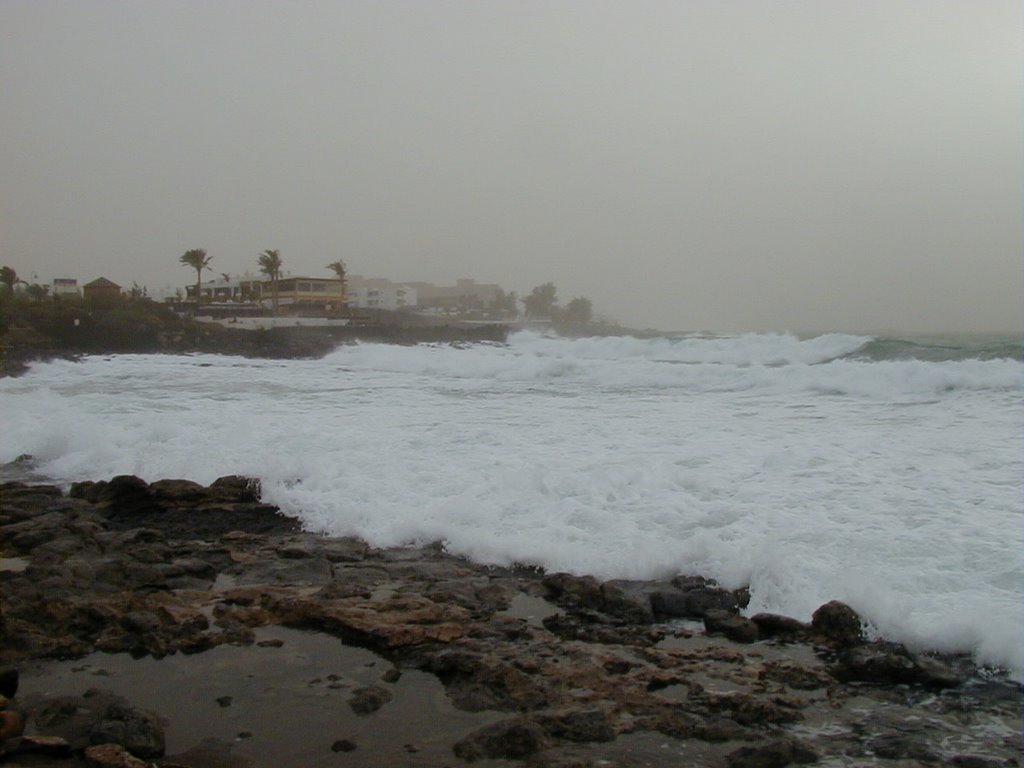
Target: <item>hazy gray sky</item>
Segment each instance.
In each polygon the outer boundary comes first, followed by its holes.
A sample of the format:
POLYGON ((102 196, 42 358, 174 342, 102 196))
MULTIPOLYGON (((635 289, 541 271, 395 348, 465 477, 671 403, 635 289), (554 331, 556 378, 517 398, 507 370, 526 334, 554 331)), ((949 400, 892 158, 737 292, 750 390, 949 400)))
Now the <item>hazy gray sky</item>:
POLYGON ((327 275, 324 265, 340 257, 360 275, 446 283, 467 276, 522 292, 551 279, 562 297, 591 296, 597 309, 625 323, 667 329, 760 330, 1020 330, 1022 306, 1022 92, 1022 12, 1019 0, 666 0, 662 2, 311 1, 119 2, 0 0, 0 262, 41 279, 106 276, 122 284, 185 285, 193 277, 176 260, 187 248, 206 247, 218 272, 253 270, 258 251, 277 247, 291 272, 327 275))

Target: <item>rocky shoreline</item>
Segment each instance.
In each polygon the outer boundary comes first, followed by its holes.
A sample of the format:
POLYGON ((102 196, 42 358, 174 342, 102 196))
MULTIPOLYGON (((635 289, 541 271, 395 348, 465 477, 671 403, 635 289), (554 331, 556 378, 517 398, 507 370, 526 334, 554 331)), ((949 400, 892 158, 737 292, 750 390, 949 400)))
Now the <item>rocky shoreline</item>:
POLYGON ((808 624, 778 615, 742 616, 745 590, 731 591, 697 575, 652 582, 598 581, 590 577, 475 564, 447 554, 441 544, 381 550, 355 539, 314 536, 260 498, 258 484, 230 476, 205 487, 183 480, 145 481, 125 476, 69 488, 10 481, 0 485, 2 620, 0 627, 0 759, 11 765, 69 766, 460 765, 555 767, 673 765, 767 768, 792 764, 991 767, 1020 765, 1021 687, 960 658, 937 658, 864 637, 857 613, 840 603, 825 604, 808 624))

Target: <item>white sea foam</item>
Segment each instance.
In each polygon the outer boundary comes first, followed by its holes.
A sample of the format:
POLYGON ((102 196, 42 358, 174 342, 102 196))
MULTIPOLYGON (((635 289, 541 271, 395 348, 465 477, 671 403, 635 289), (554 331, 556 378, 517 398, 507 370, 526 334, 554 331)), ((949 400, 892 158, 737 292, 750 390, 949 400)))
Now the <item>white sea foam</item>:
POLYGON ((751 583, 751 611, 772 610, 805 619, 829 598, 849 601, 885 636, 937 650, 973 650, 981 660, 1021 671, 1022 625, 1022 364, 1013 360, 934 362, 911 360, 871 362, 848 358, 870 339, 836 334, 803 340, 785 335, 640 340, 624 338, 568 340, 519 333, 506 345, 345 346, 320 361, 262 361, 225 357, 124 356, 37 365, 25 377, 0 381, 3 428, 0 462, 32 453, 42 472, 64 481, 132 473, 147 478, 188 477, 205 483, 230 472, 261 477, 267 499, 300 516, 311 530, 361 535, 379 546, 444 538, 449 550, 491 563, 527 562, 603 577, 647 578, 682 572, 707 574, 732 587, 751 583))

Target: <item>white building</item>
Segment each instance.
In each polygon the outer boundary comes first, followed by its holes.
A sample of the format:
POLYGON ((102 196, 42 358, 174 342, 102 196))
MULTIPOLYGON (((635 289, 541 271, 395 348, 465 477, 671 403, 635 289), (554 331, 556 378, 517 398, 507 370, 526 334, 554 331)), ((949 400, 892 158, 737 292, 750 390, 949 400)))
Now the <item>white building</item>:
POLYGON ((76 296, 80 295, 80 290, 76 279, 70 278, 54 278, 52 288, 52 295, 56 296, 61 295, 72 295, 76 296))
POLYGON ((408 285, 394 284, 384 285, 365 285, 358 287, 349 287, 348 294, 348 303, 351 308, 367 308, 393 310, 398 310, 415 307, 417 303, 417 294, 416 289, 408 285))

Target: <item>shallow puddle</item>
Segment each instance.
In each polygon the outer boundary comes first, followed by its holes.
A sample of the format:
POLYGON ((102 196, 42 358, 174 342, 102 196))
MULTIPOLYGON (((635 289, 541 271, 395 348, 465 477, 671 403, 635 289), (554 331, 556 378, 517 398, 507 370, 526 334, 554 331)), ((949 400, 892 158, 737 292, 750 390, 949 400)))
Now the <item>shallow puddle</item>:
POLYGON ((508 608, 496 614, 524 620, 532 626, 541 626, 544 619, 561 611, 557 606, 540 597, 533 596, 526 593, 519 593, 511 601, 508 608))
MULTIPOLYGON (((270 626, 257 631, 257 641, 282 641, 282 646, 219 647, 197 655, 172 655, 160 660, 98 653, 76 661, 36 663, 22 667, 19 699, 27 704, 36 696, 80 695, 90 688, 108 690, 126 698, 132 705, 156 712, 166 720, 167 755, 183 752, 210 738, 233 741, 232 754, 247 759, 254 768, 288 765, 321 766, 433 766, 459 762, 450 750, 454 743, 483 725, 508 717, 503 712, 468 713, 453 708, 436 676, 405 669, 396 683, 384 683, 380 677, 393 665, 370 651, 350 646, 331 636, 270 626), (377 684, 395 696, 379 710, 363 717, 354 713, 348 703, 354 688, 377 684), (352 752, 332 752, 332 744, 345 739, 357 745, 352 752)), ((495 760, 480 765, 505 765, 495 760)))

